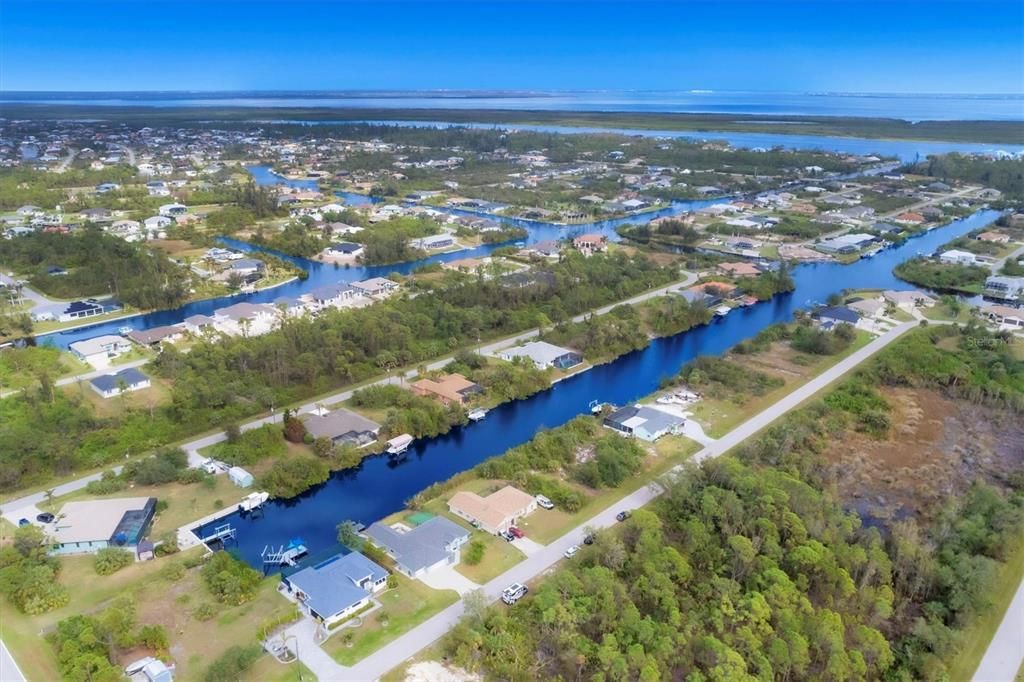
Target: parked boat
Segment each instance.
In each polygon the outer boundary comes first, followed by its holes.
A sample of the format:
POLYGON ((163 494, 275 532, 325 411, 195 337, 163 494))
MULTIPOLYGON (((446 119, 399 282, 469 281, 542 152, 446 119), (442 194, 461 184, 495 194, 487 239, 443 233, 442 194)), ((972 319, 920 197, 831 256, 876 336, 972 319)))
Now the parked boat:
POLYGON ((239 512, 250 512, 261 507, 269 498, 269 493, 264 491, 262 492, 255 492, 248 495, 239 503, 238 508, 239 512))
POLYGON ((388 446, 386 452, 391 455, 399 455, 405 452, 415 439, 410 434, 403 434, 387 441, 388 446))
POLYGON ((122 326, 118 328, 118 333, 123 336, 125 336, 135 330, 130 326, 122 326))
POLYGON ((727 315, 731 310, 730 306, 722 305, 715 309, 714 314, 719 317, 723 317, 727 315))
POLYGON ((604 408, 604 404, 596 400, 592 400, 588 405, 591 413, 596 415, 601 413, 604 408))
POLYGON ((476 408, 467 413, 467 418, 472 421, 476 422, 482 420, 489 411, 483 408, 476 408))

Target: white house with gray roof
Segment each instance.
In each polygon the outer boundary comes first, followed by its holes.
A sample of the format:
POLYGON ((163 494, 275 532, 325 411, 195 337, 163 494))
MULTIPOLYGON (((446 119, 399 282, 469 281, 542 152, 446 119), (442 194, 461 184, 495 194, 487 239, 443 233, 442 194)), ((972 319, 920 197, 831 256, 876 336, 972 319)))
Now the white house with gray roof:
POLYGON ((437 516, 411 529, 401 530, 376 522, 365 531, 365 535, 393 559, 399 571, 411 578, 418 578, 440 567, 458 564, 460 560, 460 548, 470 540, 470 531, 445 517, 437 516))

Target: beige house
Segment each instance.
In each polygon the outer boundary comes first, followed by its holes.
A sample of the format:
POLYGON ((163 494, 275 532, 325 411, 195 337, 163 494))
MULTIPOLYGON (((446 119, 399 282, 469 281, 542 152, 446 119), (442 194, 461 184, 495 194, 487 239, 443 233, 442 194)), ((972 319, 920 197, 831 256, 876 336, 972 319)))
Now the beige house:
POLYGON ((449 500, 448 505, 451 512, 490 533, 499 533, 516 524, 517 520, 535 511, 537 505, 536 498, 511 486, 508 486, 484 498, 474 493, 463 491, 458 492, 449 500))

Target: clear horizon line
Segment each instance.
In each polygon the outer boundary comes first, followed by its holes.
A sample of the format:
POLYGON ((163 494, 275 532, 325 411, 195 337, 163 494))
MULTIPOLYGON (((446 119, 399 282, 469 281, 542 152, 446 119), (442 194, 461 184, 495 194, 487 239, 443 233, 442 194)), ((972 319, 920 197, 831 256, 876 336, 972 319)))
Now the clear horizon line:
POLYGON ((658 89, 602 88, 383 88, 269 89, 254 89, 188 89, 104 90, 0 89, 0 95, 45 95, 49 94, 74 95, 147 94, 186 95, 238 94, 261 95, 284 94, 358 94, 392 95, 397 94, 470 94, 494 96, 528 95, 538 97, 569 93, 675 93, 698 94, 739 94, 743 93, 785 95, 844 96, 972 97, 1024 98, 1023 92, 927 92, 881 91, 722 89, 706 88, 658 89))

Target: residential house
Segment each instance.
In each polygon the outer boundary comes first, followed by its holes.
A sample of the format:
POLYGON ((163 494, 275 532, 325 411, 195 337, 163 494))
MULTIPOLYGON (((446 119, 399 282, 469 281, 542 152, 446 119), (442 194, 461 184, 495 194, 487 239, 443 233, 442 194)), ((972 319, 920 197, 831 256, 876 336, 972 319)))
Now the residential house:
POLYGON ((324 257, 337 258, 347 258, 354 259, 362 256, 365 252, 365 248, 361 244, 349 242, 338 242, 326 248, 323 252, 324 257))
POLYGON ((147 231, 161 230, 166 229, 175 223, 170 217, 161 215, 147 217, 143 222, 143 223, 147 231))
POLYGON ((902 291, 888 290, 883 292, 883 297, 886 301, 907 312, 911 312, 915 309, 921 307, 929 307, 933 306, 938 302, 935 298, 923 292, 917 291, 902 291))
POLYGON ((972 265, 976 265, 978 261, 977 256, 973 253, 961 250, 952 249, 944 252, 939 255, 939 259, 942 263, 947 264, 963 265, 967 266, 972 265))
POLYGON ((537 502, 535 497, 511 486, 507 486, 483 498, 475 493, 464 491, 456 492, 448 502, 449 511, 489 533, 496 534, 506 530, 537 509, 537 502))
POLYGON ((166 341, 174 342, 184 337, 184 331, 181 327, 175 326, 161 326, 143 330, 134 330, 125 335, 131 340, 145 347, 155 347, 166 341))
POLYGON ((860 319, 860 314, 848 307, 842 306, 827 306, 816 311, 812 314, 818 321, 819 327, 826 329, 831 329, 840 324, 847 324, 855 326, 860 319))
POLYGON ((604 235, 596 234, 585 234, 573 238, 573 247, 580 251, 587 256, 607 250, 607 239, 604 235))
POLYGON ((127 549, 135 547, 148 531, 156 509, 156 497, 134 497, 130 498, 98 499, 68 502, 61 509, 49 534, 51 541, 51 553, 58 554, 91 553, 106 547, 123 547, 127 549))
POLYGON ((718 271, 725 276, 736 277, 755 277, 761 274, 760 269, 748 262, 742 261, 740 262, 734 262, 722 263, 717 266, 718 271))
POLYGON ((216 330, 216 319, 205 315, 197 314, 185 318, 182 323, 182 327, 191 334, 198 335, 204 332, 216 330))
POLYGON ((94 317, 119 308, 115 303, 109 302, 104 305, 92 300, 85 301, 73 301, 69 303, 60 303, 36 308, 32 313, 33 319, 37 321, 55 320, 65 322, 94 317))
POLYGON ((984 294, 987 296, 1009 300, 1024 298, 1024 277, 1001 276, 997 275, 986 278, 984 294))
POLYGON ((870 298, 868 299, 860 299, 849 303, 847 307, 858 313, 864 318, 876 318, 884 313, 886 306, 885 302, 880 298, 870 298))
POLYGON ((520 254, 526 256, 534 256, 552 259, 557 259, 560 255, 562 249, 562 245, 556 241, 552 240, 545 240, 531 245, 524 248, 519 251, 520 254))
POLYGON ((329 307, 341 308, 346 302, 360 295, 360 291, 352 285, 343 282, 319 287, 303 295, 302 298, 308 301, 318 309, 323 309, 329 307))
POLYGON ((121 336, 113 335, 104 335, 71 343, 68 348, 75 356, 97 369, 104 369, 110 365, 110 360, 119 356, 129 351, 131 344, 121 336))
POLYGON ((987 319, 1000 325, 1000 328, 1015 329, 1024 329, 1024 310, 1004 305, 988 305, 980 308, 979 313, 987 319))
POLYGON ((1010 239, 1009 235, 1003 233, 992 231, 986 231, 976 235, 976 240, 980 241, 999 244, 1005 244, 1009 243, 1010 239))
POLYGON ((379 424, 354 412, 344 409, 339 409, 323 414, 310 414, 302 416, 307 432, 314 438, 328 438, 335 444, 347 444, 363 447, 376 442, 381 428, 379 424))
POLYGON ((158 210, 159 215, 171 217, 179 216, 185 214, 187 211, 187 206, 179 203, 171 203, 169 204, 161 205, 158 210))
POLYGON ((287 593, 294 597, 303 611, 329 627, 354 615, 371 603, 372 595, 383 590, 387 583, 388 571, 359 552, 352 552, 348 554, 338 554, 315 565, 307 567, 282 578, 282 585, 287 593))
POLYGON ((151 379, 136 368, 127 368, 114 373, 100 376, 90 379, 90 385, 93 390, 105 399, 117 396, 125 392, 131 392, 151 387, 151 379))
POLYGON ((678 432, 686 421, 683 417, 649 406, 636 405, 619 408, 603 420, 604 426, 615 430, 625 435, 634 436, 645 441, 652 442, 665 435, 678 432))
POLYGON ((276 309, 268 304, 254 304, 246 302, 242 302, 214 311, 213 316, 217 330, 232 336, 257 336, 270 332, 277 326, 278 318, 276 309))
POLYGON ((383 298, 397 291, 399 287, 398 283, 386 278, 379 277, 375 277, 362 281, 354 282, 350 285, 364 295, 376 298, 383 298))
POLYGON ((553 367, 564 370, 583 363, 583 358, 581 354, 569 348, 559 347, 544 341, 533 341, 521 346, 506 349, 499 352, 499 357, 509 362, 521 357, 531 360, 539 370, 553 367))
POLYGON ((819 242, 816 246, 819 250, 832 253, 847 254, 859 251, 876 242, 877 238, 873 235, 862 233, 852 233, 819 242))
POLYGON ((455 245, 455 238, 450 234, 444 233, 442 234, 434 235, 412 240, 409 244, 412 248, 426 250, 435 250, 447 248, 455 245))
POLYGON ((109 209, 103 208, 89 208, 78 212, 81 218, 90 222, 99 222, 108 220, 112 217, 112 213, 109 209))
POLYGON ((919 213, 911 212, 904 212, 893 219, 895 222, 908 224, 919 225, 926 222, 926 218, 919 213))
POLYGON ((398 570, 409 578, 418 578, 440 567, 457 565, 460 560, 460 548, 468 542, 471 535, 469 531, 456 523, 442 516, 436 516, 421 524, 409 529, 403 527, 395 528, 376 522, 365 531, 366 536, 393 559, 398 570))
POLYGON ((449 403, 465 404, 469 398, 482 392, 483 388, 479 385, 467 379, 462 374, 454 373, 440 377, 436 380, 427 378, 421 379, 411 384, 410 388, 414 394, 432 398, 447 406, 449 403))

